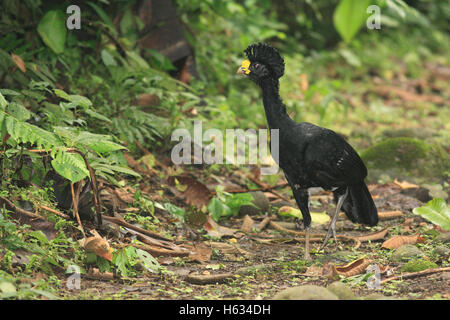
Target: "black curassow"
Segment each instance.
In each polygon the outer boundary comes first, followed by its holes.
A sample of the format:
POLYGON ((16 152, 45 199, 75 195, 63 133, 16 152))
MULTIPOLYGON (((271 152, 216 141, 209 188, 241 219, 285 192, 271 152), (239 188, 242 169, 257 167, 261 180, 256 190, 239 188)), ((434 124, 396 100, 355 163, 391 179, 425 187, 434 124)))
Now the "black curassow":
POLYGON ((378 213, 370 193, 364 181, 367 175, 366 167, 356 151, 340 136, 331 130, 317 126, 307 122, 297 123, 290 118, 279 94, 279 79, 284 73, 284 61, 276 49, 266 44, 259 43, 251 45, 244 51, 248 59, 243 61, 237 72, 245 75, 255 82, 262 89, 263 103, 269 128, 279 130, 279 153, 278 165, 282 169, 291 188, 297 204, 302 214, 305 231, 305 259, 310 260, 309 247, 309 239, 311 220, 309 209, 309 196, 308 189, 312 187, 321 187, 326 190, 332 190, 336 204, 336 209, 321 249, 325 246, 331 235, 336 239, 335 227, 338 214, 342 209, 351 221, 372 226, 378 224, 378 213))

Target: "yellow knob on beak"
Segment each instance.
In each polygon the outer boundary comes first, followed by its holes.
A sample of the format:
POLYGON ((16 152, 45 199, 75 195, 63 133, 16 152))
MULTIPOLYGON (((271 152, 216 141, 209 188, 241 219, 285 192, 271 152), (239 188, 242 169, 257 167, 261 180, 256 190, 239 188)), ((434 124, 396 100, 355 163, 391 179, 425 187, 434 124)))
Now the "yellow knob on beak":
POLYGON ((250 65, 250 61, 248 60, 244 60, 239 68, 238 67, 237 74, 247 74, 247 76, 250 72, 249 67, 250 65))

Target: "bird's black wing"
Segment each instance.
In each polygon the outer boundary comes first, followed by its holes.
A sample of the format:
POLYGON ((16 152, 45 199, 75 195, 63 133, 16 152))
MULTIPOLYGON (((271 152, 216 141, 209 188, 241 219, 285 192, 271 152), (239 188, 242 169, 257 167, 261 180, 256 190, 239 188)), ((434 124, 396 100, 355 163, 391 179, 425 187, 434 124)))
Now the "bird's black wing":
POLYGON ((307 143, 304 152, 304 166, 311 180, 315 181, 319 185, 326 188, 336 187, 360 183, 367 175, 367 169, 363 162, 355 150, 340 136, 331 130, 319 127, 316 127, 307 139, 307 143))

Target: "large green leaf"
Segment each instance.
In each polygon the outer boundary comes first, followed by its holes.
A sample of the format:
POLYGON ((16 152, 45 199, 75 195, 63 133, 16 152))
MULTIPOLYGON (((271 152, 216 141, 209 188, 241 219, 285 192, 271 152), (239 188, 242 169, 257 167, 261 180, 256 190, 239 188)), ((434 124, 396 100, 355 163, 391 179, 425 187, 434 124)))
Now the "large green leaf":
POLYGON ((83 159, 79 154, 73 153, 59 152, 56 156, 51 162, 53 167, 57 173, 74 183, 79 181, 85 178, 90 174, 83 159))
POLYGON ((232 215, 233 213, 231 209, 225 204, 216 197, 215 197, 210 200, 210 202, 208 206, 208 210, 210 213, 212 218, 217 222, 219 221, 221 217, 227 217, 232 215))
POLYGON ((3 111, 4 109, 7 105, 8 103, 2 94, 1 92, 0 95, 0 107, 3 111))
POLYGON ((421 207, 413 209, 413 213, 421 216, 447 231, 450 231, 450 206, 443 199, 439 198, 435 198, 430 201, 425 205, 421 207))
POLYGON ((49 10, 44 16, 41 20, 38 25, 37 30, 42 39, 45 44, 49 47, 57 54, 63 53, 65 44, 67 31, 65 22, 66 20, 66 16, 63 11, 59 10, 49 10))
POLYGON ((336 29, 344 40, 346 42, 350 42, 356 34, 367 18, 367 8, 370 4, 370 0, 341 0, 334 13, 333 18, 334 25, 336 29))
POLYGON ((13 102, 12 102, 7 106, 6 111, 18 120, 23 121, 24 121, 28 120, 31 116, 30 112, 21 104, 13 102))

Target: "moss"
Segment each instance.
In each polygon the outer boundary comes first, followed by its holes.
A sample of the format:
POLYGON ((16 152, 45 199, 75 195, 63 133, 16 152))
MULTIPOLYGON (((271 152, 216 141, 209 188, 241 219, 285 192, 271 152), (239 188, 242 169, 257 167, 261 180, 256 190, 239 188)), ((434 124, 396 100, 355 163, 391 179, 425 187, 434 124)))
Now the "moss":
POLYGON ((428 269, 434 268, 438 268, 438 266, 436 263, 422 259, 414 259, 416 260, 411 260, 405 264, 402 268, 402 272, 417 272, 428 269))
POLYGON ((370 173, 370 169, 378 169, 383 171, 376 171, 374 172, 391 174, 394 176, 400 176, 404 175, 408 176, 429 177, 443 177, 450 172, 450 156, 442 146, 428 144, 418 139, 406 137, 396 137, 387 139, 371 147, 362 153, 361 157, 368 167, 370 173))

